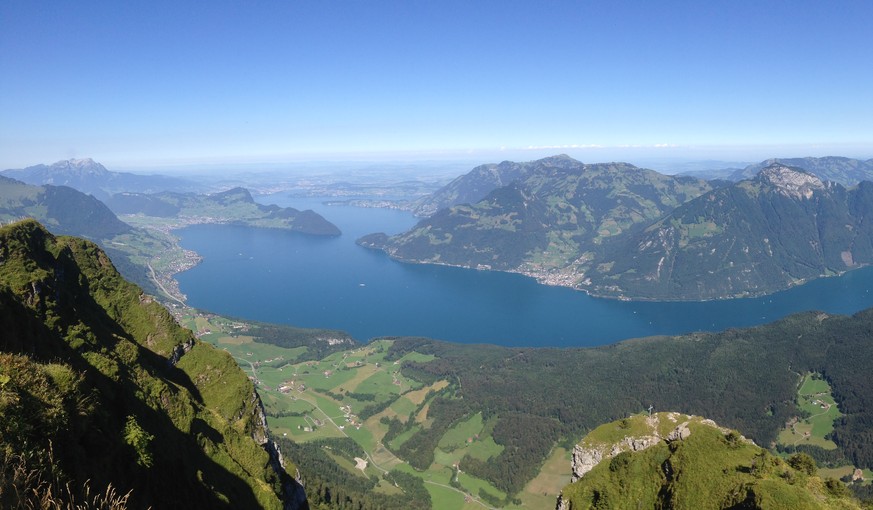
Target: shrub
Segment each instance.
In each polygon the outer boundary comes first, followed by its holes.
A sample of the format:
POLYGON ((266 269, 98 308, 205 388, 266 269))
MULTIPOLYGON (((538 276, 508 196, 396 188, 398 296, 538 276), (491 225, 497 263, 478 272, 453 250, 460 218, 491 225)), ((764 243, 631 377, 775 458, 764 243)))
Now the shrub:
POLYGON ((142 429, 133 416, 128 416, 124 431, 124 437, 125 443, 132 447, 135 451, 137 455, 137 464, 147 468, 152 466, 153 462, 153 458, 149 448, 150 444, 154 437, 142 429))
POLYGON ((805 453, 797 453, 789 457, 787 461, 790 466, 799 471, 811 476, 816 474, 817 468, 815 461, 811 456, 805 453))

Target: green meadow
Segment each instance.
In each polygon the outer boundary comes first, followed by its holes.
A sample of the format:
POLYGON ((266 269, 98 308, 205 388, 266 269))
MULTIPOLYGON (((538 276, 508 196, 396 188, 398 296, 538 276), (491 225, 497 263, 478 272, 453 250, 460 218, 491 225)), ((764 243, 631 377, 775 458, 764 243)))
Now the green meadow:
MULTIPOLYGON (((495 419, 486 420, 479 412, 459 421, 444 431, 435 444, 433 462, 424 470, 414 469, 396 452, 417 433, 430 428, 435 419, 428 414, 431 400, 449 387, 449 381, 439 380, 426 384, 404 376, 399 370, 404 361, 430 361, 434 356, 413 352, 396 361, 384 359, 391 340, 378 340, 367 345, 332 353, 320 359, 306 359, 307 347, 285 348, 259 342, 248 331, 247 323, 189 310, 179 320, 197 333, 201 339, 229 352, 258 387, 272 434, 299 443, 326 444, 349 437, 361 448, 366 467, 362 469, 352 457, 338 455, 327 446, 321 446, 334 466, 359 479, 378 478, 391 471, 405 472, 421 479, 436 510, 493 509, 498 502, 505 508, 523 508, 553 504, 559 491, 570 480, 570 459, 567 450, 559 449, 545 462, 544 471, 518 496, 522 506, 506 503, 507 495, 487 481, 459 470, 458 465, 466 455, 485 461, 499 455, 504 449, 494 441, 491 432, 495 419), (407 424, 404 430, 385 441, 391 418, 407 424)), ((385 494, 398 493, 402 490, 382 478, 373 490, 385 494)))
POLYGON ((829 450, 837 449, 837 445, 826 436, 833 431, 834 421, 843 416, 833 398, 829 384, 817 374, 809 374, 804 375, 798 390, 797 395, 797 407, 805 414, 789 422, 779 435, 778 440, 779 444, 796 446, 804 444, 816 446, 829 450))

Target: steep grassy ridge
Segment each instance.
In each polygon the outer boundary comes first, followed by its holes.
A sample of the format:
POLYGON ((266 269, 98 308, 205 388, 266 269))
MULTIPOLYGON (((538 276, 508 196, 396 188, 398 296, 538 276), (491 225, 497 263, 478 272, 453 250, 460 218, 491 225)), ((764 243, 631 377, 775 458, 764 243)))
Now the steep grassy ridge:
POLYGON ((118 275, 107 256, 94 243, 74 238, 53 236, 35 221, 29 220, 0 229, 0 395, 0 453, 5 461, 0 476, 0 507, 23 506, 47 495, 67 502, 86 503, 109 488, 132 508, 282 508, 282 497, 291 502, 293 481, 284 470, 278 471, 264 447, 266 432, 260 402, 251 383, 227 354, 195 341, 190 331, 180 328, 166 310, 118 275))

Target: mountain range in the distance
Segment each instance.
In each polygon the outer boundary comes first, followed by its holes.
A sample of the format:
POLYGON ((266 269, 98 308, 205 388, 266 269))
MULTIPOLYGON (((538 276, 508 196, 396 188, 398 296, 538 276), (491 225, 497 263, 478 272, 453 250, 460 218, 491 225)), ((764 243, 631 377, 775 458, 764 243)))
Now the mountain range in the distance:
MULTIPOLYGON (((765 295, 821 277, 840 274, 873 261, 873 226, 866 219, 873 207, 873 161, 838 157, 773 159, 718 174, 723 178, 701 179, 713 172, 700 171, 677 175, 666 175, 626 163, 585 164, 563 155, 532 161, 480 165, 432 193, 408 203, 405 208, 425 218, 410 231, 393 236, 371 235, 358 240, 362 246, 381 249, 397 260, 516 272, 534 277, 543 283, 573 287, 601 297, 656 300, 700 300, 765 295)), ((205 196, 186 191, 197 183, 177 177, 113 172, 87 158, 0 172, 4 176, 60 191, 66 185, 103 200, 115 213, 171 217, 215 211, 215 207, 252 207, 264 227, 281 220, 305 231, 336 234, 340 231, 313 213, 258 205, 242 187, 205 196)), ((78 215, 64 214, 66 222, 78 215)))
POLYGON ((870 263, 873 258, 873 227, 867 219, 873 209, 873 160, 862 161, 836 157, 769 160, 734 173, 737 180, 704 180, 686 175, 670 176, 624 163, 585 164, 564 155, 523 163, 506 162, 478 167, 415 204, 413 210, 427 217, 409 231, 390 237, 377 233, 358 240, 362 246, 381 249, 397 260, 516 272, 534 277, 543 283, 573 287, 603 297, 658 300, 700 300, 765 295, 817 278, 841 273, 870 263))
POLYGON ((188 179, 157 174, 149 175, 110 171, 106 167, 90 158, 61 160, 50 165, 40 164, 20 169, 10 169, 0 172, 4 176, 34 185, 67 186, 104 200, 116 193, 125 192, 154 193, 171 190, 179 192, 196 191, 200 189, 197 183, 188 179))

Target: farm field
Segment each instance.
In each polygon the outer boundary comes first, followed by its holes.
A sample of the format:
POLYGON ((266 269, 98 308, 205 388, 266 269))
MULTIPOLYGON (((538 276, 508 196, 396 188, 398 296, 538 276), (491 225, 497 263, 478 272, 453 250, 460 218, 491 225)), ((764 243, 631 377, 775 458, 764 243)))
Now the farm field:
MULTIPOLYGON (((305 466, 311 466, 316 486, 323 491, 347 490, 368 499, 377 508, 421 507, 415 502, 425 499, 436 509, 551 507, 571 476, 571 453, 567 444, 553 443, 531 467, 532 473, 513 494, 496 485, 500 478, 485 478, 483 465, 499 469, 507 451, 494 437, 505 437, 506 429, 497 429, 504 417, 468 405, 460 396, 458 380, 446 372, 422 370, 413 363, 433 360, 434 356, 411 349, 397 350, 393 339, 379 339, 363 345, 344 340, 342 332, 293 328, 279 331, 263 324, 232 319, 188 309, 176 317, 202 339, 230 353, 257 386, 272 435, 284 444, 282 451, 302 467, 301 473, 306 481, 305 466)), ((829 437, 836 420, 842 417, 827 380, 817 373, 798 374, 797 385, 792 387, 798 414, 786 422, 775 446, 783 457, 806 448, 816 454, 822 476, 846 480, 863 475, 856 484, 869 485, 873 474, 857 471, 842 457, 829 437)))
POLYGON ((797 405, 806 415, 788 423, 778 436, 778 443, 785 445, 791 445, 795 446, 805 444, 816 446, 832 451, 838 446, 826 437, 833 429, 834 421, 843 416, 833 398, 829 384, 816 374, 805 374, 802 380, 797 393, 797 405))
POLYGON ((419 431, 430 429, 435 419, 428 411, 433 398, 451 389, 449 381, 439 379, 427 385, 404 376, 399 369, 404 361, 428 361, 432 356, 412 352, 397 360, 385 360, 391 340, 377 340, 365 345, 331 353, 320 359, 307 359, 307 347, 285 348, 258 342, 246 323, 208 314, 189 311, 179 319, 203 340, 229 352, 258 387, 272 435, 300 443, 318 444, 338 467, 361 480, 380 479, 372 490, 388 495, 402 490, 383 479, 389 472, 409 473, 421 480, 436 510, 458 510, 492 508, 533 508, 553 506, 560 489, 570 480, 570 452, 556 447, 538 475, 513 501, 489 482, 459 470, 459 464, 466 455, 485 461, 501 453, 503 449, 491 436, 495 418, 487 419, 477 413, 459 421, 444 431, 437 441, 432 463, 424 470, 415 469, 400 455, 403 443, 419 431), (361 448, 360 456, 338 454, 330 444, 352 439, 361 448), (387 438, 392 419, 411 426, 401 433, 387 438))
MULTIPOLYGON (((805 417, 796 417, 787 423, 785 427, 778 435, 778 445, 783 446, 795 446, 807 445, 821 448, 828 451, 837 450, 837 445, 827 437, 834 430, 834 421, 843 416, 838 407, 832 395, 829 383, 818 374, 808 373, 803 376, 797 391, 797 407, 805 413, 805 417)), ((852 476, 855 471, 856 467, 848 464, 843 466, 829 467, 819 467, 818 472, 820 476, 841 479, 852 476)), ((873 479, 873 473, 869 470, 863 470, 864 485, 869 485, 873 479)))

